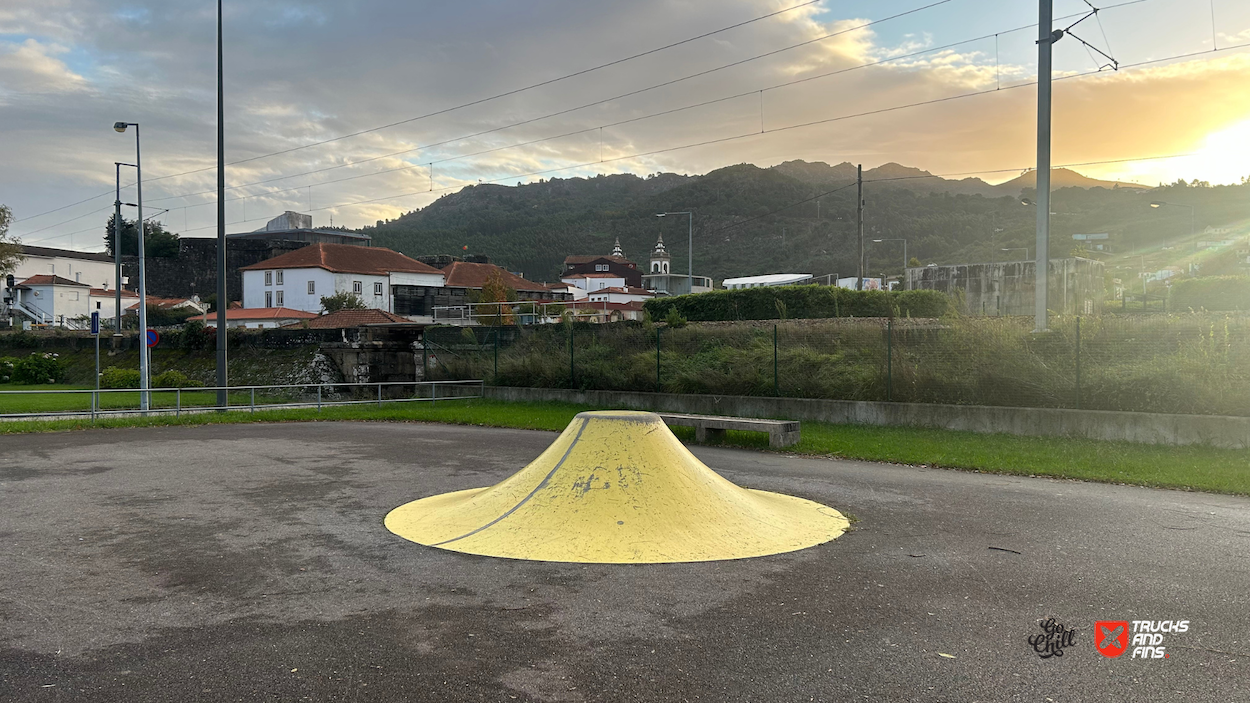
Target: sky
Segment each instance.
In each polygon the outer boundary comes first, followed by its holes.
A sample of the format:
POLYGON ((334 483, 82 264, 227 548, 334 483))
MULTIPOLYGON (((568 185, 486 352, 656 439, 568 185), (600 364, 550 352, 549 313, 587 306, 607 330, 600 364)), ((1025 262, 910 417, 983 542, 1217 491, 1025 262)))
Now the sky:
MULTIPOLYGON (((764 167, 794 159, 875 166, 892 161, 938 173, 1004 181, 1035 165, 1037 3, 1032 0, 582 0, 463 0, 453 3, 418 0, 224 0, 227 231, 250 231, 286 210, 312 213, 315 225, 361 227, 420 208, 470 183, 515 183, 607 173, 700 173, 745 161, 764 167)), ((216 5, 202 0, 5 0, 0 9, 0 203, 13 209, 12 233, 28 244, 98 251, 112 204, 116 161, 135 161, 134 130, 119 135, 111 127, 118 120, 141 124, 144 210, 184 237, 216 235, 216 5)), ((1152 184, 1183 179, 1235 184, 1250 172, 1250 4, 1242 0, 1090 0, 1100 9, 1055 45, 1053 164, 1072 164, 1088 176, 1152 184)), ((1055 0, 1055 27, 1068 27, 1091 11, 1086 0, 1055 0)), ((133 169, 124 168, 122 201, 134 202, 133 169)))

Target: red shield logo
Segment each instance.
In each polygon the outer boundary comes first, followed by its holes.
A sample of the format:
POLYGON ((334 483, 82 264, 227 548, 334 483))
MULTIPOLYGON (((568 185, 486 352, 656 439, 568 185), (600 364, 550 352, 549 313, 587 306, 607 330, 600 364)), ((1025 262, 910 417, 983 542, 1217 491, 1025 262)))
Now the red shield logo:
POLYGON ((1107 657, 1116 658, 1123 654, 1127 648, 1129 639, 1129 623, 1125 621, 1096 621, 1094 629, 1096 651, 1107 657))

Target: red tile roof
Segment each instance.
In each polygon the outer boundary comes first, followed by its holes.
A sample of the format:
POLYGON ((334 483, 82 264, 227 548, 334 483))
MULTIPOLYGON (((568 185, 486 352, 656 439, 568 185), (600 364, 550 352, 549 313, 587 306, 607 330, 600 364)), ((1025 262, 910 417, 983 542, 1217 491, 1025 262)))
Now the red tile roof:
MULTIPOLYGON (((278 308, 230 308, 226 310, 226 321, 237 320, 269 320, 292 319, 312 319, 318 317, 317 314, 282 307, 278 308)), ((214 311, 203 315, 196 316, 191 319, 207 322, 216 320, 218 314, 214 311)))
POLYGON ((387 248, 352 245, 319 243, 303 247, 262 262, 241 268, 242 271, 302 268, 319 268, 334 272, 385 275, 392 272, 439 274, 439 270, 387 248))
POLYGON ((485 264, 457 261, 442 269, 446 277, 445 287, 482 288, 485 282, 492 271, 498 271, 502 277, 506 286, 517 291, 528 291, 547 292, 548 288, 542 284, 533 282, 511 273, 493 264, 485 264))
POLYGON ((55 275, 42 274, 33 276, 21 282, 18 286, 53 285, 66 285, 86 287, 90 288, 89 285, 78 282, 55 275))
MULTIPOLYGON (((146 300, 148 307, 156 307, 164 309, 171 309, 181 304, 189 302, 189 299, 181 298, 164 298, 153 296, 147 296, 146 300)), ((138 308, 137 301, 130 309, 138 308)), ((136 293, 134 297, 138 297, 136 293)))
MULTIPOLYGON (((368 325, 382 324, 411 323, 407 318, 384 310, 376 309, 366 309, 362 310, 342 310, 321 316, 311 320, 307 323, 309 329, 334 329, 358 327, 368 325)), ((304 323, 297 323, 302 327, 304 323)))
POLYGON ((609 255, 570 255, 564 260, 565 266, 572 266, 581 265, 603 260, 630 266, 634 266, 636 264, 624 257, 609 255))

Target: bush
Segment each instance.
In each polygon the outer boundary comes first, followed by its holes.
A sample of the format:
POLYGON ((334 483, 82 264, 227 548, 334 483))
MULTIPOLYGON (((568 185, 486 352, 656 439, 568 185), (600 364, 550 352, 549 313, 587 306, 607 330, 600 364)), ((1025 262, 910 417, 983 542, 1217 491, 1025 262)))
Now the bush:
POLYGON ((215 347, 215 330, 210 332, 203 321, 190 319, 179 333, 178 347, 186 351, 198 351, 210 348, 210 346, 215 347))
POLYGON ((112 389, 138 388, 140 384, 140 372, 136 369, 123 369, 115 367, 108 367, 100 374, 100 388, 112 389))
POLYGON ((786 318, 795 319, 850 317, 901 317, 930 318, 943 317, 952 311, 950 300, 944 294, 934 291, 855 291, 835 287, 804 285, 733 290, 722 290, 705 293, 653 299, 646 302, 643 308, 655 319, 665 319, 673 308, 690 321, 766 320, 786 318))
POLYGON ((15 366, 19 360, 17 357, 0 357, 0 383, 10 383, 15 366))
POLYGON ((169 370, 155 376, 152 380, 151 386, 155 388, 174 388, 203 387, 204 383, 200 381, 191 379, 183 372, 176 370, 169 370))
POLYGON ((666 325, 670 328, 680 328, 685 327, 688 321, 686 317, 683 316, 678 308, 675 306, 669 308, 668 312, 664 319, 666 325))
POLYGON ((1193 310, 1222 311, 1243 311, 1250 310, 1250 278, 1241 276, 1216 276, 1196 278, 1179 281, 1172 286, 1168 294, 1168 306, 1170 310, 1179 311, 1193 310))
POLYGON ((49 384, 61 382, 64 376, 64 369, 56 353, 44 352, 46 353, 34 353, 23 359, 18 360, 14 365, 11 379, 11 383, 32 385, 39 384, 49 384))

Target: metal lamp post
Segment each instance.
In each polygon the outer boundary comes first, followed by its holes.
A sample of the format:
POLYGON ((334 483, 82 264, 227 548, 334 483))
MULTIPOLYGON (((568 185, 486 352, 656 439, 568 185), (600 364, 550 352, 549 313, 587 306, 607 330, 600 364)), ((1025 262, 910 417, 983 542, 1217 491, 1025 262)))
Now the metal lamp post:
POLYGON ((121 211, 122 203, 120 199, 120 166, 136 167, 135 165, 123 162, 115 162, 116 178, 114 229, 115 288, 115 330, 113 335, 114 343, 114 349, 118 348, 121 336, 122 322, 122 304, 121 283, 122 277, 121 254, 121 245, 123 233, 123 223, 121 211))
POLYGON ((119 121, 114 124, 115 132, 124 133, 130 125, 136 127, 136 182, 137 196, 136 205, 138 212, 136 220, 137 234, 139 313, 140 341, 140 408, 144 411, 150 410, 149 385, 150 357, 147 340, 146 284, 145 267, 145 241, 141 180, 140 132, 138 123, 119 121))
MULTIPOLYGON (((1194 223, 1195 217, 1195 207, 1191 205, 1187 205, 1175 203, 1171 203, 1162 201, 1152 201, 1149 207, 1157 209, 1164 207, 1180 207, 1189 209, 1190 213, 1190 228, 1191 240, 1193 240, 1195 235, 1195 227, 1194 223)), ((1164 251, 1168 249, 1166 235, 1165 236, 1163 247, 1164 251)), ((1195 240, 1195 249, 1198 246, 1195 240)))
POLYGON ((658 217, 664 217, 672 215, 687 215, 689 219, 688 236, 688 270, 690 293, 693 293, 693 212, 685 211, 687 212, 667 212, 655 214, 658 217))
POLYGON ((903 243, 903 259, 904 263, 903 270, 903 279, 904 289, 906 289, 907 278, 906 274, 906 270, 908 266, 907 245, 907 240, 903 238, 885 238, 871 240, 875 243, 880 243, 898 241, 903 243))

